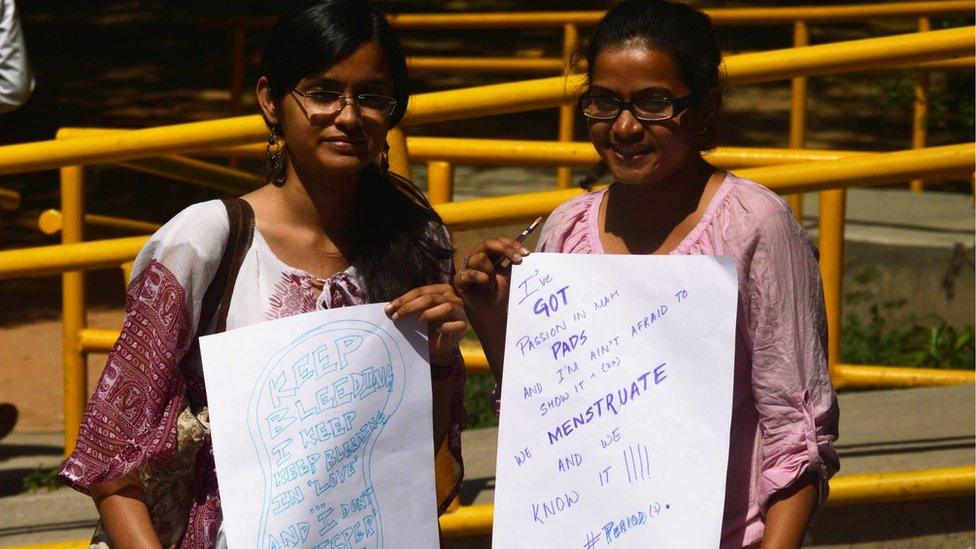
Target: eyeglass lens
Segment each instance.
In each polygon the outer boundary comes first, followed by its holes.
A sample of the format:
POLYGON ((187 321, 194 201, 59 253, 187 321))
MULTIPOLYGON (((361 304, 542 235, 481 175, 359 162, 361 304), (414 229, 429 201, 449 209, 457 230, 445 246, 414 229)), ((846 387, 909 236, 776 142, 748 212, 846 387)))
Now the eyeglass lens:
POLYGON ((382 116, 387 116, 391 114, 396 103, 395 99, 385 96, 373 94, 361 94, 351 98, 338 92, 328 91, 318 91, 302 92, 295 90, 303 102, 306 109, 312 114, 334 114, 348 104, 356 104, 364 114, 370 114, 382 116))
POLYGON ((615 98, 587 97, 581 102, 584 115, 591 118, 604 119, 616 118, 625 106, 630 107, 633 113, 637 118, 647 120, 664 120, 673 116, 673 101, 667 98, 651 98, 630 102, 624 102, 615 98))

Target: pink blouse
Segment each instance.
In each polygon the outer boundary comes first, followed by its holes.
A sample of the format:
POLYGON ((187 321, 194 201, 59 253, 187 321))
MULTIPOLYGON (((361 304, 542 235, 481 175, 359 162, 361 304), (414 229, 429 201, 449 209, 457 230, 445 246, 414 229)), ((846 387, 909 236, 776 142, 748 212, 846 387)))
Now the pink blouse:
MULTIPOLYGON (((827 481, 839 468, 839 459, 832 446, 838 435, 839 408, 826 365, 827 333, 821 280, 817 263, 817 251, 803 227, 795 221, 783 200, 764 186, 728 174, 698 224, 671 253, 675 255, 730 255, 736 258, 739 286, 732 418, 722 548, 759 546, 763 536, 765 512, 773 495, 789 486, 808 470, 818 473, 821 505, 828 495, 827 481)), ((606 189, 582 195, 557 207, 543 228, 537 249, 544 252, 604 254, 599 235, 598 214, 606 189)))

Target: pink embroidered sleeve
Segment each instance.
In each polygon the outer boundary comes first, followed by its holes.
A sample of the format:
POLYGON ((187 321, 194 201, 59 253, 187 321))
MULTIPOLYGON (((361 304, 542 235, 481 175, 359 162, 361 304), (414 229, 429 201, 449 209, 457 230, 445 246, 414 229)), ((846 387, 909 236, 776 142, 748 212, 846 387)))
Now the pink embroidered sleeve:
POLYGON ((130 284, 126 308, 126 318, 122 331, 106 364, 97 387, 87 405, 75 448, 61 469, 61 477, 73 487, 86 492, 92 484, 120 478, 148 460, 163 460, 175 450, 175 426, 185 391, 185 382, 177 366, 189 344, 189 323, 184 302, 184 290, 169 270, 159 262, 153 262, 130 284))
POLYGON ((826 357, 827 336, 822 287, 815 249, 804 231, 785 208, 768 216, 761 224, 749 282, 755 330, 753 349, 752 382, 762 438, 761 446, 762 470, 758 493, 759 508, 765 513, 771 497, 789 486, 809 470, 817 474, 820 487, 820 503, 826 500, 828 489, 827 481, 839 468, 839 460, 832 443, 837 438, 839 413, 836 395, 827 372, 826 357))
POLYGON ((139 254, 127 294, 124 325, 105 366, 97 386, 86 407, 75 448, 62 465, 60 476, 67 484, 86 493, 92 484, 116 479, 131 472, 146 462, 165 463, 176 449, 176 422, 186 398, 186 381, 179 365, 195 337, 196 323, 203 294, 216 270, 228 230, 228 221, 221 202, 211 201, 184 210, 155 234, 139 254))

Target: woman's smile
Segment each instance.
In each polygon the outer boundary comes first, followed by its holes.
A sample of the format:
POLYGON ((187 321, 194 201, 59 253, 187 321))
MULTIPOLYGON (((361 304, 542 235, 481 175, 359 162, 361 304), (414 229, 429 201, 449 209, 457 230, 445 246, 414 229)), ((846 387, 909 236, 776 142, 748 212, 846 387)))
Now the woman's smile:
POLYGON ((645 144, 621 145, 623 144, 611 144, 611 148, 617 161, 622 163, 631 164, 635 164, 647 160, 654 151, 652 146, 645 144))
POLYGON ((336 152, 346 154, 361 154, 368 149, 368 141, 363 138, 357 138, 346 136, 333 136, 322 138, 319 142, 336 152))

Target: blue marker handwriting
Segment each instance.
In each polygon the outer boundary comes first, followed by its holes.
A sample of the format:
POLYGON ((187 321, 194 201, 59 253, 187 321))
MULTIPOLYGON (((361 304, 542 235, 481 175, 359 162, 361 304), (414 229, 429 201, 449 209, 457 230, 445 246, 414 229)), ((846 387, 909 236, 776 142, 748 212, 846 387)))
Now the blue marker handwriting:
POLYGON ((564 356, 587 342, 586 330, 583 330, 578 334, 571 335, 567 340, 559 340, 553 343, 550 347, 553 355, 553 359, 558 359, 562 356, 564 356))
POLYGON ((615 443, 620 441, 621 439, 620 431, 619 427, 615 427, 609 434, 601 438, 600 442, 602 449, 606 449, 615 443))
POLYGON ((309 535, 310 527, 307 522, 298 522, 281 531, 277 536, 270 534, 267 546, 270 548, 277 548, 300 547, 304 545, 309 535))
POLYGON ((583 460, 582 455, 578 453, 573 454, 557 459, 557 471, 562 472, 569 472, 579 468, 582 466, 583 460))
POLYGON ((517 339, 515 343, 523 357, 528 352, 533 350, 563 332, 567 330, 567 322, 564 320, 557 323, 544 331, 532 336, 522 336, 517 339))
POLYGON ((650 386, 648 378, 652 377, 653 385, 658 385, 667 379, 665 367, 667 365, 663 363, 658 366, 640 375, 631 384, 616 391, 608 393, 597 400, 583 411, 559 424, 555 429, 547 432, 550 446, 562 439, 568 437, 579 427, 586 425, 595 419, 602 418, 604 413, 616 415, 619 413, 618 407, 622 407, 635 400, 647 391, 650 386))
POLYGON ((594 302, 594 310, 599 310, 604 308, 614 301, 620 296, 619 290, 613 290, 608 294, 600 298, 594 302))
POLYGON ((560 513, 570 509, 580 501, 580 493, 576 491, 571 491, 539 503, 532 503, 531 506, 533 521, 544 525, 546 520, 560 513))
POLYGON ((553 278, 551 274, 540 274, 539 270, 535 269, 534 273, 517 284, 517 288, 516 295, 520 296, 518 304, 522 303, 545 286, 552 282, 553 278))
POLYGON ((269 386, 272 402, 275 407, 280 406, 279 400, 280 396, 294 396, 307 381, 318 379, 326 375, 348 367, 348 355, 356 351, 362 345, 363 337, 358 335, 349 335, 337 338, 329 344, 320 345, 310 352, 302 354, 292 363, 290 375, 288 370, 282 370, 279 375, 269 380, 269 386))
POLYGON ((541 416, 545 416, 550 410, 560 407, 564 403, 569 400, 569 393, 562 393, 554 396, 548 400, 541 402, 539 406, 540 414, 541 416))
POLYGON ((568 299, 566 293, 570 286, 564 286, 547 297, 537 299, 533 306, 533 312, 538 315, 543 314, 548 317, 559 310, 560 306, 564 306, 568 304, 568 299))

